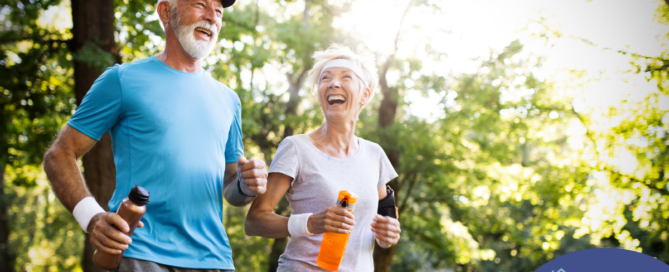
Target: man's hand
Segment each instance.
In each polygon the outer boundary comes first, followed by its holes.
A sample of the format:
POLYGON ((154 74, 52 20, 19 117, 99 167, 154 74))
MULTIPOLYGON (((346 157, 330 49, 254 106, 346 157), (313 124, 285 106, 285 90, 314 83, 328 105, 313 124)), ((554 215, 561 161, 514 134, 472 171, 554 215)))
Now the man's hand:
POLYGON ((250 196, 254 196, 259 195, 265 193, 266 190, 268 173, 266 169, 266 164, 262 160, 256 159, 246 160, 246 158, 241 155, 238 159, 238 168, 237 166, 238 175, 241 181, 240 187, 243 193, 250 196))
MULTIPOLYGON (((90 242, 100 251, 112 254, 121 254, 123 250, 127 249, 132 240, 127 234, 129 231, 129 227, 126 221, 122 217, 115 213, 109 212, 104 213, 99 213, 92 218, 88 226, 88 231, 90 234, 90 242)), ((142 228, 144 224, 140 221, 137 227, 142 228)))

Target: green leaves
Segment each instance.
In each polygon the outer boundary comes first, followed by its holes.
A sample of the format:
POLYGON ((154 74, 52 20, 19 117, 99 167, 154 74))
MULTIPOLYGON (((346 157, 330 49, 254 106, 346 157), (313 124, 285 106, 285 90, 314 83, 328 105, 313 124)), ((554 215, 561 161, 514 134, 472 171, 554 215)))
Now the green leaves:
MULTIPOLYGON (((537 72, 546 59, 530 53, 518 39, 482 61, 473 73, 449 75, 426 69, 428 61, 442 59, 446 53, 427 45, 416 49, 416 53, 390 57, 375 51, 381 67, 388 85, 385 89, 397 104, 395 119, 382 129, 379 123, 382 92, 362 111, 355 133, 382 146, 388 155, 398 159, 398 179, 392 182, 396 191, 403 233, 393 264, 393 271, 451 268, 460 271, 530 271, 560 255, 590 247, 619 247, 638 250, 669 263, 669 190, 666 169, 669 164, 669 101, 669 51, 653 57, 627 53, 636 67, 633 73, 646 73, 658 88, 641 103, 625 103, 611 108, 606 117, 615 124, 603 130, 590 113, 572 108, 574 97, 537 72), (418 104, 412 96, 438 100, 430 118, 419 116, 410 110, 418 104)), ((16 268, 30 270, 78 270, 84 237, 68 212, 54 200, 39 166, 46 147, 74 111, 72 59, 84 61, 95 69, 103 69, 117 61, 92 42, 76 55, 70 54, 70 30, 37 22, 49 7, 69 8, 66 1, 0 1, 0 161, 6 169, 4 184, 11 228, 10 247, 16 258, 16 268)), ((225 11, 219 44, 204 66, 216 79, 231 87, 240 96, 247 157, 259 157, 270 163, 277 146, 285 136, 311 131, 323 123, 320 108, 303 79, 312 64, 311 54, 335 42, 366 51, 364 37, 353 37, 332 25, 349 10, 352 2, 320 1, 241 1, 225 11)), ((129 62, 161 52, 164 34, 155 15, 156 1, 115 1, 118 51, 122 61, 129 62)), ((246 236, 242 226, 247 209, 224 206, 224 223, 231 241, 237 266, 264 272, 271 260, 272 240, 246 236)), ((411 1, 410 8, 440 9, 430 1, 411 1)), ((667 23, 668 5, 659 5, 657 20, 667 23)), ((282 206, 276 211, 285 215, 289 212, 282 206)))
POLYGON ((103 50, 97 45, 94 43, 88 42, 73 56, 74 60, 83 62, 94 68, 99 70, 101 73, 105 69, 115 64, 115 62, 113 54, 103 50))

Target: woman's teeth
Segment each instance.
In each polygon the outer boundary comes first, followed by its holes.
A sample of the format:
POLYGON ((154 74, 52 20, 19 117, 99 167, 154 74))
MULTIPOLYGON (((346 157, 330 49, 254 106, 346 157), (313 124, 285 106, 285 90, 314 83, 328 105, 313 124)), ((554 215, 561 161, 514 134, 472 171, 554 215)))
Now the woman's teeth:
POLYGON ((332 95, 328 97, 328 102, 330 105, 337 104, 342 104, 346 101, 345 98, 341 95, 332 95))

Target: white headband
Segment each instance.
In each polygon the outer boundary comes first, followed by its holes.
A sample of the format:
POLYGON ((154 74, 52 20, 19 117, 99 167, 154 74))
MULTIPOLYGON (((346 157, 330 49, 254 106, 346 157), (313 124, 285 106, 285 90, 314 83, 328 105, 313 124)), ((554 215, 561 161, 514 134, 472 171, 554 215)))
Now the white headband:
POLYGON ((326 69, 335 67, 338 68, 346 68, 354 72, 362 81, 366 88, 369 86, 364 72, 360 66, 356 64, 352 61, 345 59, 337 59, 329 61, 325 64, 320 73, 319 78, 319 83, 323 73, 326 69))

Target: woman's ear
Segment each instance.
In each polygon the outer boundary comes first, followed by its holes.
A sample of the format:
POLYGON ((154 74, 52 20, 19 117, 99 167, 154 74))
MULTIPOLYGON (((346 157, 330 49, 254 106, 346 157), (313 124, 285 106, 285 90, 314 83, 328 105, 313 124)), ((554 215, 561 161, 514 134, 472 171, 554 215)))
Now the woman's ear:
POLYGON ((371 99, 371 95, 372 93, 370 88, 366 86, 365 86, 362 93, 361 97, 361 101, 360 104, 364 106, 364 105, 368 104, 370 99, 371 99))

